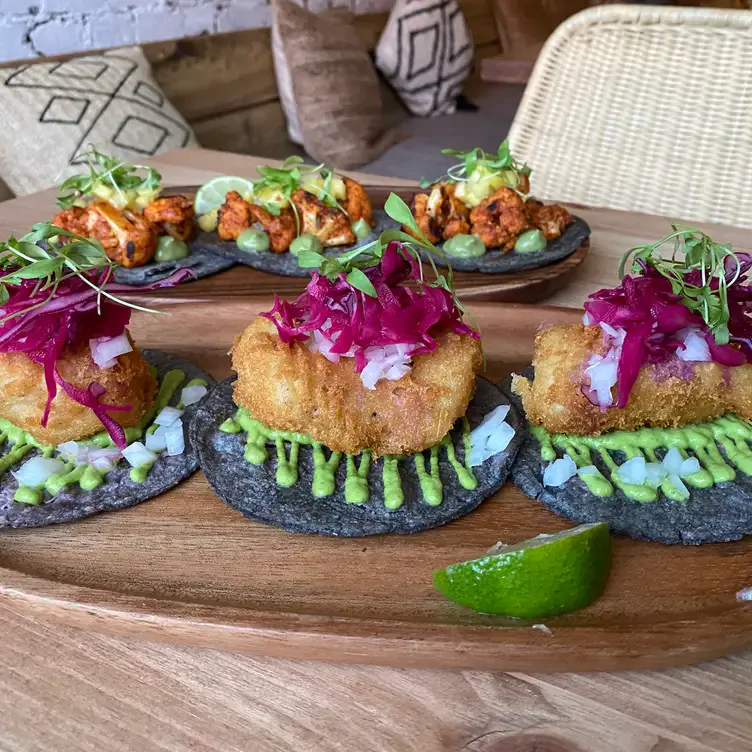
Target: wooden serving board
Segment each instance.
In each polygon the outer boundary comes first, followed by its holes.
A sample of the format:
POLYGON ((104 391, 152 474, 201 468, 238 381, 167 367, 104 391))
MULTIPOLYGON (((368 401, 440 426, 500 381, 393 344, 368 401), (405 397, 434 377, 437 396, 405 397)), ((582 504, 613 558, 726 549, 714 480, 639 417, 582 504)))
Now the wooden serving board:
MULTIPOLYGON (((432 588, 432 569, 478 556, 498 540, 511 543, 569 526, 509 484, 468 516, 444 527, 416 535, 344 539, 289 534, 247 520, 215 498, 200 471, 173 491, 128 510, 100 515, 66 526, 0 532, 0 596, 16 611, 93 630, 263 655, 400 666, 518 671, 585 671, 667 667, 702 661, 752 646, 752 605, 736 601, 735 592, 752 584, 752 537, 736 543, 688 547, 615 539, 613 570, 605 594, 587 609, 545 621, 550 634, 526 622, 477 614, 451 603, 432 588)), ((271 301, 232 301, 173 306, 173 318, 135 315, 131 331, 139 344, 170 351, 192 359, 219 378, 229 374, 228 349, 235 335, 271 301)), ((489 378, 497 379, 531 361, 533 335, 541 324, 580 321, 581 311, 543 307, 472 304, 469 310, 483 331, 489 378)))
MULTIPOLYGON (((568 284, 588 254, 591 242, 588 238, 573 254, 557 262, 541 267, 523 271, 494 274, 454 271, 454 281, 459 297, 463 300, 505 302, 510 303, 534 303, 552 295, 568 284)), ((294 297, 301 293, 308 281, 308 277, 286 277, 265 272, 240 265, 231 270, 190 283, 188 291, 182 286, 164 292, 167 297, 221 298, 251 293, 259 295, 276 293, 283 297, 294 297)), ((411 200, 414 190, 387 186, 368 186, 368 192, 374 206, 383 206, 390 192, 395 192, 406 201, 411 200)), ((178 186, 165 189, 168 194, 180 193, 194 195, 198 186, 178 186)))

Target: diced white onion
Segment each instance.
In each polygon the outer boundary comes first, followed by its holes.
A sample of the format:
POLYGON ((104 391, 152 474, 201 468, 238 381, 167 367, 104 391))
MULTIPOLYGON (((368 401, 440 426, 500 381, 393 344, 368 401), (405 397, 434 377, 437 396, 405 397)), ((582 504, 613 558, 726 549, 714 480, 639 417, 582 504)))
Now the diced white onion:
POLYGON ((752 601, 752 587, 748 587, 741 590, 736 593, 736 599, 740 601, 752 601))
POLYGON ((656 489, 660 486, 668 474, 666 468, 660 463, 646 463, 646 483, 650 486, 656 489))
POLYGON ((143 465, 154 463, 158 458, 156 454, 145 447, 143 443, 139 442, 134 442, 122 451, 122 455, 132 467, 139 467, 143 465))
POLYGON ((101 472, 106 473, 110 472, 117 464, 122 455, 120 451, 116 448, 112 447, 101 448, 90 446, 86 453, 86 461, 96 469, 101 472))
POLYGON ((598 405, 603 409, 609 407, 613 404, 612 388, 617 382, 619 355, 616 349, 611 349, 605 358, 596 354, 592 355, 584 375, 589 378, 591 391, 595 392, 598 405))
POLYGON ((578 469, 577 473, 579 477, 593 476, 598 474, 599 472, 598 468, 594 465, 588 465, 578 469))
POLYGON ((606 336, 607 341, 614 347, 621 347, 626 336, 626 330, 621 327, 613 327, 604 322, 599 322, 600 327, 606 336))
POLYGON ((683 461, 680 467, 679 474, 680 477, 685 478, 696 473, 700 472, 701 468, 699 461, 696 457, 690 457, 683 461))
POLYGON ((165 433, 166 445, 166 451, 168 456, 176 456, 184 453, 185 445, 183 427, 182 421, 178 420, 175 423, 168 427, 165 433))
POLYGON ((644 457, 640 456, 636 456, 628 460, 618 467, 615 474, 622 482, 635 485, 643 485, 646 479, 646 462, 644 457))
POLYGON ((170 426, 178 420, 182 416, 184 411, 170 406, 165 406, 156 417, 154 421, 157 426, 170 426))
POLYGON ((86 446, 74 441, 69 441, 62 444, 58 445, 57 449, 63 461, 78 464, 87 461, 81 458, 86 454, 86 446))
POLYGON ((115 337, 101 337, 88 340, 93 361, 100 369, 107 369, 117 365, 117 357, 132 351, 132 346, 129 340, 127 333, 125 332, 115 337))
POLYGON ((402 343, 376 347, 367 347, 364 354, 367 363, 360 375, 363 385, 370 390, 374 390, 377 382, 382 379, 398 380, 411 371, 411 354, 416 346, 402 343))
POLYGON ((681 345, 676 351, 677 357, 683 361, 700 362, 708 362, 712 360, 709 347, 704 337, 698 331, 690 329, 686 334, 683 341, 683 348, 681 345))
POLYGON ((674 485, 679 492, 681 497, 685 499, 689 498, 689 492, 679 475, 674 474, 670 474, 668 477, 669 481, 674 485))
POLYGON ((676 447, 671 447, 666 453, 662 463, 669 475, 679 475, 684 458, 676 447))
POLYGON ((89 444, 70 441, 56 447, 63 461, 76 464, 90 464, 101 472, 106 473, 111 471, 122 456, 120 450, 115 447, 108 447, 102 448, 89 444))
POLYGON ((163 452, 167 447, 165 432, 158 429, 156 432, 147 434, 146 439, 146 448, 153 452, 163 452))
POLYGON ((468 456, 468 462, 471 467, 479 466, 489 458, 503 451, 511 441, 515 434, 514 428, 505 421, 509 411, 509 405, 500 405, 486 415, 481 423, 471 431, 469 438, 471 449, 468 456))
POLYGON ((12 473, 20 485, 35 487, 43 486, 46 481, 54 474, 62 471, 66 465, 62 460, 43 457, 35 457, 28 460, 16 471, 12 473))
POLYGON ((557 487, 562 485, 577 474, 577 466, 570 456, 566 455, 562 458, 559 458, 550 463, 545 469, 543 475, 543 486, 557 487))
POLYGON ((207 393, 207 388, 202 385, 194 385, 183 388, 181 392, 181 401, 183 405, 187 407, 200 401, 207 393))

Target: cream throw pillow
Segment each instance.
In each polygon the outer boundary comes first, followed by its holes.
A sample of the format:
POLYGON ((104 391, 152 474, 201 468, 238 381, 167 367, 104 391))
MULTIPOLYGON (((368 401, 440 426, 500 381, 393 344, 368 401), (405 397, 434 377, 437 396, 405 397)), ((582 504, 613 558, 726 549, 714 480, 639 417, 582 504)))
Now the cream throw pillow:
POLYGON ((354 17, 347 9, 338 8, 320 15, 312 13, 289 0, 273 0, 274 16, 289 72, 299 128, 305 150, 315 159, 341 169, 353 169, 373 161, 394 143, 395 135, 384 130, 379 82, 365 45, 358 33, 354 17))
POLYGON ((454 113, 456 97, 461 93, 463 84, 472 69, 474 54, 474 44, 464 16, 456 0, 397 0, 390 13, 387 23, 376 47, 376 65, 395 89, 409 111, 418 116, 431 116, 454 113))
POLYGON ((190 126, 166 99, 152 75, 151 68, 140 48, 134 47, 62 62, 34 63, 10 69, 0 69, 0 176, 17 195, 23 195, 50 187, 78 169, 70 164, 80 162, 80 153, 92 144, 102 151, 138 163, 160 152, 198 144, 190 126))
POLYGON ((275 73, 280 100, 286 119, 289 138, 294 143, 302 145, 303 139, 298 118, 293 89, 292 79, 280 35, 275 11, 273 10, 274 15, 271 32, 271 43, 275 73))

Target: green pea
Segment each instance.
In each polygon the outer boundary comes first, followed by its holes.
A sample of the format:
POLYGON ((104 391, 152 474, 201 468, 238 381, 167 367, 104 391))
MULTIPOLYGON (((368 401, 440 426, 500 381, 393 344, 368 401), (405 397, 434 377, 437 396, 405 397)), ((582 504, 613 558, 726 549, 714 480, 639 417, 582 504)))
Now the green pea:
POLYGON ((270 250, 270 242, 267 233, 262 230, 254 228, 249 228, 240 233, 236 241, 238 248, 246 252, 265 252, 270 250))
POLYGON ((159 237, 157 248, 155 255, 155 261, 160 262, 178 260, 184 258, 189 255, 189 250, 186 243, 169 235, 164 235, 159 237))
POLYGON ((320 241, 314 235, 307 233, 303 233, 292 241, 289 248, 289 252, 295 256, 298 256, 301 252, 306 251, 320 253, 323 251, 323 247, 320 241))
POLYGON ((525 253, 543 250, 546 246, 547 242, 542 232, 538 229, 523 231, 518 237, 515 246, 515 250, 520 253, 525 253))
POLYGON ((483 256, 486 252, 486 247, 482 240, 476 235, 464 234, 458 234, 446 241, 443 248, 447 255, 458 258, 473 258, 483 256))
POLYGON ((369 223, 365 219, 361 218, 351 225, 352 230, 356 236, 358 243, 364 240, 372 233, 372 229, 369 223))

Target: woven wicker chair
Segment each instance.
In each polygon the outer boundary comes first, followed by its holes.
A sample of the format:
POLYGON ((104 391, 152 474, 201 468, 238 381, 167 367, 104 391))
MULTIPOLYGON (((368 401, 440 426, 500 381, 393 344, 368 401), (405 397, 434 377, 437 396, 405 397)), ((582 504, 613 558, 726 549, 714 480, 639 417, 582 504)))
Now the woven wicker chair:
POLYGON ((513 152, 533 168, 533 191, 542 197, 593 206, 636 211, 682 219, 752 227, 752 11, 612 5, 588 9, 563 23, 545 43, 510 131, 513 152))

